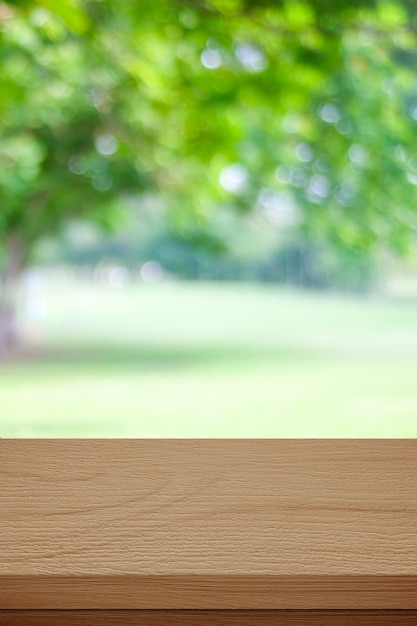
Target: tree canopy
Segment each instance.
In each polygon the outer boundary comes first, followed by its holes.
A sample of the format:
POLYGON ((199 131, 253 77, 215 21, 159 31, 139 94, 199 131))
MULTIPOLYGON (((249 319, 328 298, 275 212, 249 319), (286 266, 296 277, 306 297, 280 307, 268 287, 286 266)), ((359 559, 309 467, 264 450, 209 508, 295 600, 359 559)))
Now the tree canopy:
POLYGON ((92 220, 107 228, 117 227, 125 199, 139 199, 144 192, 156 193, 166 207, 168 219, 183 237, 221 246, 221 234, 211 227, 212 217, 226 205, 242 212, 256 211, 276 228, 295 228, 307 238, 328 240, 345 249, 366 250, 382 245, 402 252, 413 241, 416 226, 417 132, 417 23, 411 1, 347 2, 284 0, 161 0, 155 3, 107 0, 23 0, 0 4, 1 43, 0 112, 0 233, 3 244, 18 236, 26 252, 44 235, 58 230, 65 221, 74 217, 92 220))

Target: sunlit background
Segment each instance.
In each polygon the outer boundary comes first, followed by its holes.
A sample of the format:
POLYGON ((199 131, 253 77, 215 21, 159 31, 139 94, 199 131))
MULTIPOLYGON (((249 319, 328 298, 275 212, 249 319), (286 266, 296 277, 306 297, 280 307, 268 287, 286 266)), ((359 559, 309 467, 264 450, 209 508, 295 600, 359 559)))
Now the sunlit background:
POLYGON ((57 2, 0 2, 0 201, 0 437, 416 437, 417 429, 417 23, 408 0, 329 5, 323 0, 272 2, 162 0, 155 4, 92 0, 57 2))

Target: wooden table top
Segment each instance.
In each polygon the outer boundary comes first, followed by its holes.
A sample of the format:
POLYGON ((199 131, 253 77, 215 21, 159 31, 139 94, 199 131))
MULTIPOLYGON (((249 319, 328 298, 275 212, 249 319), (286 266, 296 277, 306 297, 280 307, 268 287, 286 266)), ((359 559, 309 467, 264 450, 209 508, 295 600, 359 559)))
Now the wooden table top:
POLYGON ((417 609, 417 440, 154 439, 116 440, 0 440, 0 609, 417 609))

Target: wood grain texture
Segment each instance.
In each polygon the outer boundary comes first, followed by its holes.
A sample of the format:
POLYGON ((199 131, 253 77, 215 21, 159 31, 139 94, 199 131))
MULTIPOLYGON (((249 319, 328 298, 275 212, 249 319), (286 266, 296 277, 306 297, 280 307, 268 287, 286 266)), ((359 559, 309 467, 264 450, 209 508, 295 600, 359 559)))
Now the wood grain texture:
POLYGON ((6 611, 0 611, 0 626, 417 626, 417 611, 318 611, 314 610, 248 611, 237 610, 231 611, 179 610, 175 611, 145 610, 79 611, 6 611))
POLYGON ((255 576, 197 576, 122 576, 42 576, 0 577, 0 608, 17 609, 112 609, 116 608, 141 609, 153 608, 162 609, 261 609, 309 609, 313 608, 330 609, 364 609, 369 608, 412 609, 417 607, 417 577, 409 576, 255 576))
POLYGON ((0 440, 0 609, 417 609, 417 440, 145 440, 0 440))

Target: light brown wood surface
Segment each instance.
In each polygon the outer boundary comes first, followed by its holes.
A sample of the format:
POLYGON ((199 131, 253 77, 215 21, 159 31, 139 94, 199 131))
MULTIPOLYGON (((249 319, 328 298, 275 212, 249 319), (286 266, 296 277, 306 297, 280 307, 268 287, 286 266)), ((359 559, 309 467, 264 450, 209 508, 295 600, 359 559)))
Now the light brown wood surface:
POLYGON ((181 440, 0 440, 0 609, 417 609, 417 440, 181 440))

